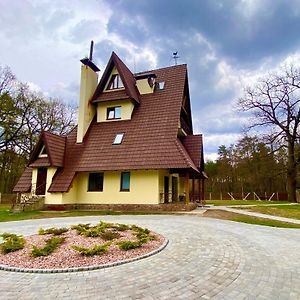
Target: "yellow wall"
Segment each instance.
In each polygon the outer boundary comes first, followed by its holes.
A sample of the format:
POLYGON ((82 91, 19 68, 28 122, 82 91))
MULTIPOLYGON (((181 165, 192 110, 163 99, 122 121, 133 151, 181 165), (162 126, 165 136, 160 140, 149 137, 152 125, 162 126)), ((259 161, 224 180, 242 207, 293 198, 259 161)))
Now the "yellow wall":
POLYGON ((144 78, 146 79, 141 79, 136 81, 136 85, 138 89, 140 94, 146 94, 153 93, 155 85, 153 83, 153 86, 151 87, 148 82, 148 78, 144 78))
POLYGON ((98 103, 97 110, 97 122, 108 122, 122 120, 130 120, 133 112, 134 106, 133 102, 129 99, 125 100, 123 100, 108 102, 102 102, 98 103), (121 106, 121 119, 113 120, 107 120, 107 108, 111 107, 115 107, 117 106, 121 106))
POLYGON ((33 194, 35 194, 37 181, 37 168, 33 168, 32 173, 32 189, 31 189, 33 194))
POLYGON ((81 69, 80 95, 79 111, 78 114, 77 143, 81 143, 88 128, 95 114, 95 107, 89 102, 95 91, 98 83, 98 77, 97 73, 87 66, 82 64, 81 69))

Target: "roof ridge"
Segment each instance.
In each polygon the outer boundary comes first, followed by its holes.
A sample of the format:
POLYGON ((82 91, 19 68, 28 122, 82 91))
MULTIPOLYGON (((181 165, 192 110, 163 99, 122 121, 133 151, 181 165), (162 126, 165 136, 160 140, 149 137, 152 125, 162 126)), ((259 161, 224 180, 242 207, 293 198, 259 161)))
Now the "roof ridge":
POLYGON ((163 67, 155 69, 146 70, 134 73, 133 74, 134 76, 139 75, 145 73, 153 72, 155 71, 159 71, 167 69, 176 68, 180 67, 187 66, 187 64, 178 64, 180 65, 171 66, 163 67))

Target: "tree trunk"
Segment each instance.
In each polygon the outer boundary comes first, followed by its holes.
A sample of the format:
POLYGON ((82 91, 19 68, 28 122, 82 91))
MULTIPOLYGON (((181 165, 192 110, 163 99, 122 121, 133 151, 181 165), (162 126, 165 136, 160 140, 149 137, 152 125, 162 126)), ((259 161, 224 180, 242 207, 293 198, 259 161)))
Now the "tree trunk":
POLYGON ((288 200, 291 202, 297 202, 296 197, 296 181, 297 173, 295 157, 295 147, 294 142, 289 140, 288 143, 288 154, 287 173, 287 186, 288 200))

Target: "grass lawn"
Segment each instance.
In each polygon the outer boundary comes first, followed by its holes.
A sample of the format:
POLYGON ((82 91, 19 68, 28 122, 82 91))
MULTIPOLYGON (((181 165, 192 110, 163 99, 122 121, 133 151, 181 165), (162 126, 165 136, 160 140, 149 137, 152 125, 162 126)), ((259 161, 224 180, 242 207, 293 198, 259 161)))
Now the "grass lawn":
POLYGON ((219 219, 230 220, 232 221, 245 223, 259 225, 275 227, 288 228, 300 228, 300 224, 295 224, 289 223, 273 220, 261 218, 254 217, 230 212, 219 210, 208 210, 202 215, 205 217, 215 218, 219 219))
POLYGON ((168 212, 149 212, 145 211, 135 212, 125 211, 127 212, 115 211, 110 211, 106 210, 100 211, 82 211, 78 210, 70 211, 30 211, 20 212, 14 213, 9 211, 11 207, 10 205, 0 204, 0 222, 5 222, 22 220, 31 219, 50 218, 61 217, 68 217, 85 216, 118 215, 122 215, 126 214, 135 215, 159 214, 168 214, 168 212))
POLYGON ((213 204, 215 206, 222 206, 241 205, 254 205, 271 204, 286 204, 289 202, 283 201, 267 201, 249 200, 210 200, 212 201, 208 200, 207 199, 206 204, 211 205, 213 204))
POLYGON ((300 204, 294 204, 292 205, 281 205, 275 206, 262 206, 252 207, 242 208, 249 211, 256 212, 278 216, 283 217, 296 219, 300 220, 300 204))

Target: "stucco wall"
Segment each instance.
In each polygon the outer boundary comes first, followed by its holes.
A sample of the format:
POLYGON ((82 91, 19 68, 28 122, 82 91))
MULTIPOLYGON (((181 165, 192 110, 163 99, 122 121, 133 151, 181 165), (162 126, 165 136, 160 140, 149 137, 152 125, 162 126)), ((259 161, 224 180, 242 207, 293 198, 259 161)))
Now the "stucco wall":
POLYGON ((133 112, 134 106, 133 102, 129 99, 121 100, 109 102, 102 102, 98 103, 97 110, 97 122, 109 122, 121 120, 130 120, 133 112), (120 105, 121 109, 121 119, 113 120, 107 120, 107 108, 111 107, 115 107, 120 105))

